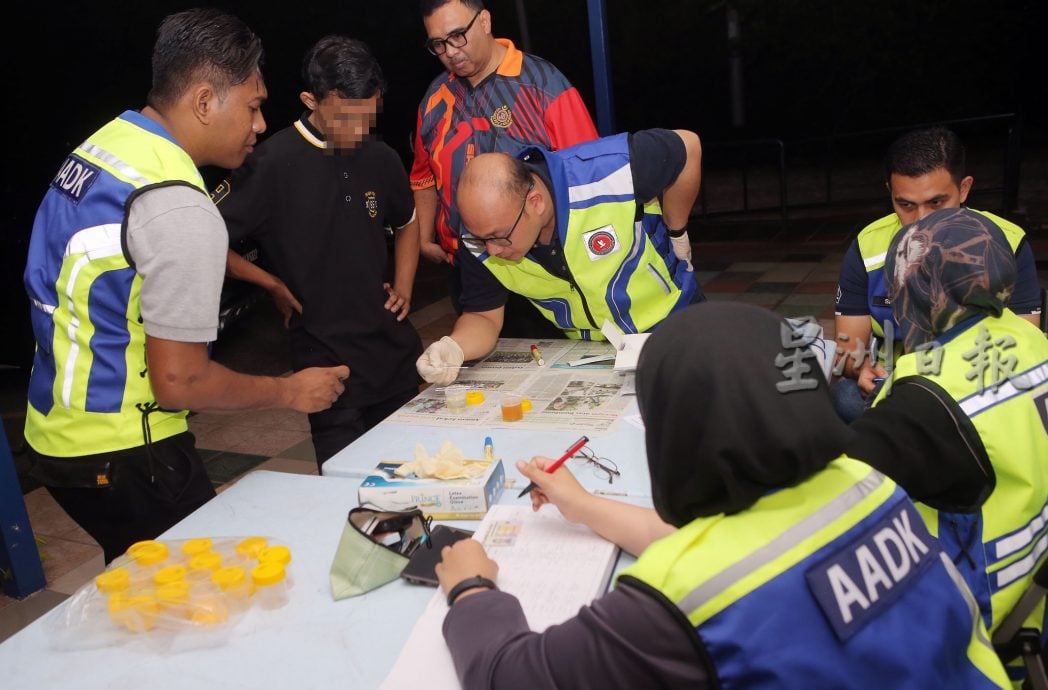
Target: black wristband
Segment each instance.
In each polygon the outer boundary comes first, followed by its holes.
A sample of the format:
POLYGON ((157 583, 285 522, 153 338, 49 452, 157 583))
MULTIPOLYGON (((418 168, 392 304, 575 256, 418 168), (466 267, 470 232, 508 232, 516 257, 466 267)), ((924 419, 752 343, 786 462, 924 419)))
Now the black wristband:
POLYGON ((687 233, 687 225, 678 230, 671 230, 667 225, 667 229, 668 235, 672 238, 678 238, 682 236, 687 233))
POLYGON ((484 587, 491 590, 498 590, 495 582, 482 576, 478 575, 463 580, 458 583, 448 592, 447 599, 447 603, 449 607, 453 605, 456 599, 466 590, 478 587, 484 587))

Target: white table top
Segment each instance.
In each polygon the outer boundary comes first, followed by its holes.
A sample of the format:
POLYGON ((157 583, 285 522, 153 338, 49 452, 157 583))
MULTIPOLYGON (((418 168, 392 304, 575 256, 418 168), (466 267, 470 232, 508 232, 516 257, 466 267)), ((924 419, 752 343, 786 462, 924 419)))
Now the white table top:
POLYGON ((55 688, 153 690, 169 688, 375 688, 381 683, 434 590, 428 587, 414 586, 399 580, 360 597, 334 602, 327 575, 349 510, 356 505, 356 481, 264 471, 249 474, 159 538, 174 539, 266 535, 289 545, 293 555, 291 572, 294 582, 287 606, 270 612, 252 608, 230 631, 224 644, 200 647, 185 633, 176 650, 164 649, 144 638, 124 646, 82 650, 55 649, 48 637, 48 622, 65 604, 0 644, 0 665, 5 689, 34 690, 55 688))
MULTIPOLYGON (((492 436, 496 456, 503 459, 508 479, 516 479, 516 486, 505 490, 499 503, 527 503, 516 496, 526 484, 513 462, 538 454, 557 457, 580 436, 579 430, 491 429, 421 426, 383 422, 326 463, 323 478, 264 471, 250 473, 159 538, 184 539, 201 536, 220 537, 267 536, 291 547, 293 584, 288 605, 273 611, 251 610, 219 640, 183 633, 174 646, 164 647, 145 635, 129 644, 88 649, 58 648, 48 634, 52 619, 68 606, 64 604, 0 644, 0 663, 6 688, 42 690, 52 688, 159 690, 167 688, 376 688, 386 676, 434 590, 398 580, 362 596, 335 602, 331 596, 328 573, 349 510, 356 506, 360 479, 382 459, 413 459, 415 444, 420 442, 433 454, 445 440, 481 455, 485 436, 492 436)), ((642 430, 621 418, 609 433, 589 433, 591 449, 616 461, 623 476, 611 486, 583 468, 573 468, 586 488, 629 493, 628 502, 651 505, 642 430)), ((636 415, 635 401, 625 411, 623 416, 636 415)), ((472 529, 478 523, 451 523, 472 529)), ((623 555, 618 568, 633 559, 623 555)))

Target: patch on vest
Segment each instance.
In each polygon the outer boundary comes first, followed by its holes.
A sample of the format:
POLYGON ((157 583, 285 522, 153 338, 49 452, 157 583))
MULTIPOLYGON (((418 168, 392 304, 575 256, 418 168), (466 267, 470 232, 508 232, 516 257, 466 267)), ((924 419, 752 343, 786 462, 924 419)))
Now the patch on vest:
POLYGON ((216 186, 210 194, 210 198, 214 204, 218 205, 221 201, 227 197, 231 190, 231 185, 228 180, 224 180, 216 186))
POLYGON ((376 218, 378 214, 378 207, 377 196, 374 191, 368 191, 364 193, 365 200, 364 204, 370 218, 376 218))
POLYGON ((76 205, 91 188, 100 175, 100 169, 88 163, 77 156, 70 154, 65 160, 50 186, 74 203, 76 205))
POLYGON ((902 503, 848 544, 806 572, 809 587, 840 641, 847 640, 884 611, 911 586, 917 583, 925 569, 937 560, 940 549, 938 543, 929 534, 923 521, 913 505, 907 502, 902 503))
POLYGON ((497 109, 491 114, 490 119, 493 126, 505 129, 510 127, 513 123, 512 113, 507 105, 503 105, 497 109))
POLYGON ((614 229, 610 224, 601 228, 584 233, 583 237, 590 260, 595 261, 622 249, 614 229))

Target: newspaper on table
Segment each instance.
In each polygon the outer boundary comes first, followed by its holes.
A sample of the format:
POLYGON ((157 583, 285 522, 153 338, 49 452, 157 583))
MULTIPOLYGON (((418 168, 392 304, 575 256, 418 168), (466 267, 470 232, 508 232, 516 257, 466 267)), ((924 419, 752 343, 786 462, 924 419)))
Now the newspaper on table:
POLYGON ((614 353, 607 343, 561 340, 536 342, 546 363, 540 367, 532 356, 529 341, 500 339, 494 351, 479 363, 461 370, 455 383, 483 393, 483 403, 468 406, 464 412, 453 413, 447 409, 442 388, 430 387, 391 416, 390 421, 407 424, 439 426, 451 424, 458 426, 483 428, 526 428, 530 426, 559 430, 609 431, 631 401, 627 397, 634 394, 632 375, 613 371, 611 361, 572 366, 568 363, 614 353), (530 401, 531 408, 520 421, 503 422, 500 405, 501 393, 515 393, 530 401))

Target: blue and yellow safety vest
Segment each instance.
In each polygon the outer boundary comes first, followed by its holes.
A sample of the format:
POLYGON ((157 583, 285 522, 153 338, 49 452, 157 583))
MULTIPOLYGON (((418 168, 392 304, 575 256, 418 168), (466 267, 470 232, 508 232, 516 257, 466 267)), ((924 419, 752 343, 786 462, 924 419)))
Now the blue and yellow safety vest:
MULTIPOLYGON (((964 514, 938 511, 922 504, 917 505, 931 533, 936 536, 964 576, 978 602, 987 628, 993 633, 1031 583, 1034 570, 1048 558, 1048 341, 1035 326, 1006 309, 1000 318, 988 317, 965 321, 936 340, 941 349, 908 354, 897 360, 891 378, 874 403, 878 404, 890 393, 891 385, 910 380, 957 401, 980 437, 970 441, 982 444, 991 464, 996 484, 978 513, 964 514), (936 358, 941 355, 938 373, 934 373, 936 358), (993 371, 995 362, 1007 370, 993 371)), ((1027 619, 1031 627, 1042 628, 1044 601, 1027 619)))
MULTIPOLYGON (((30 300, 36 349, 29 389, 25 436, 34 451, 51 457, 76 457, 143 446, 143 408, 155 406, 155 396, 146 372, 145 335, 141 320, 139 298, 141 279, 127 256, 124 234, 131 201, 144 190, 160 184, 184 184, 205 192, 203 180, 191 158, 159 124, 134 111, 127 111, 97 131, 66 158, 44 197, 35 218, 24 281, 30 300)), ((146 416, 153 441, 187 431, 186 412, 157 410, 146 416)))
POLYGON ((649 547, 620 578, 639 580, 635 586, 653 588, 685 616, 702 642, 722 688, 975 688, 1008 687, 1005 673, 987 638, 975 602, 956 569, 925 528, 912 502, 892 481, 864 464, 843 456, 801 484, 767 494, 743 512, 697 519, 649 547))
POLYGON ((529 255, 516 263, 492 256, 483 250, 471 250, 507 289, 528 298, 542 314, 572 339, 603 340, 600 328, 607 319, 625 333, 647 332, 673 312, 691 303, 699 287, 693 273, 674 255, 658 202, 647 203, 639 221, 630 165, 627 134, 621 134, 553 152, 530 146, 517 153, 520 159, 539 151, 549 167, 556 212, 556 229, 571 279, 566 280, 551 274, 529 255))

